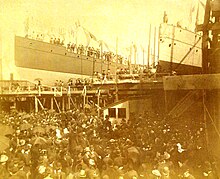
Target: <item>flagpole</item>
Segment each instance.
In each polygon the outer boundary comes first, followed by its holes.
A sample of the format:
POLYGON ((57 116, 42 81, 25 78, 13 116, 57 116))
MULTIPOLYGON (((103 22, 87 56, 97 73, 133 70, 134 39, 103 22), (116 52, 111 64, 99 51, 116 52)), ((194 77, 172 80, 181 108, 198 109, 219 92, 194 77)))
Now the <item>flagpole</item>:
POLYGON ((156 59, 156 27, 155 25, 154 32, 154 54, 153 63, 153 67, 155 67, 156 59))
POLYGON ((158 50, 157 57, 157 61, 159 64, 160 56, 160 41, 161 29, 161 25, 159 26, 158 35, 158 50))
POLYGON ((132 50, 132 45, 130 45, 130 49, 129 62, 130 60, 129 66, 130 70, 130 74, 132 74, 131 64, 132 50))
POLYGON ((144 47, 143 49, 143 70, 144 68, 144 47))
POLYGON ((136 54, 137 48, 136 50, 136 45, 134 43, 134 58, 135 68, 136 66, 136 60, 137 52, 136 54))
POLYGON ((118 37, 116 37, 116 61, 118 64, 118 37))
POLYGON ((151 39, 151 23, 149 29, 149 33, 148 46, 148 57, 147 66, 149 70, 150 55, 151 47, 151 45, 150 47, 151 39))
POLYGON ((100 41, 100 50, 101 64, 101 72, 102 74, 103 62, 103 56, 102 58, 103 54, 103 43, 104 42, 100 41))

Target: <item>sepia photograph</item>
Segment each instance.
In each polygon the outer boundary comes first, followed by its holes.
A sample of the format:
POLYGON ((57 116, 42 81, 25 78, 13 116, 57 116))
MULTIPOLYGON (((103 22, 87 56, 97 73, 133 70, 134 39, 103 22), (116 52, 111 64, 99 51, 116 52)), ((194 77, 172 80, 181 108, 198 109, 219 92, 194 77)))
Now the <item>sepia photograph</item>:
POLYGON ((0 7, 0 179, 161 179, 220 179, 220 0, 59 0, 1 0, 0 7))

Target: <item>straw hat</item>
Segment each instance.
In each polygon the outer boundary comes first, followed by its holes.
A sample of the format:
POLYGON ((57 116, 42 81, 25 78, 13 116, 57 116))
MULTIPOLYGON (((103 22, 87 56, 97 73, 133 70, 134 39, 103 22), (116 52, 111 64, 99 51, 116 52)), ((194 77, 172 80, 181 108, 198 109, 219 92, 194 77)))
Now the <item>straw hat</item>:
POLYGON ((161 175, 160 171, 155 169, 156 170, 152 170, 152 174, 158 177, 161 177, 161 175))
POLYGON ((87 147, 83 150, 86 152, 90 152, 91 151, 89 147, 87 147))
POLYGON ((89 164, 93 166, 95 165, 95 161, 93 159, 89 159, 89 164))

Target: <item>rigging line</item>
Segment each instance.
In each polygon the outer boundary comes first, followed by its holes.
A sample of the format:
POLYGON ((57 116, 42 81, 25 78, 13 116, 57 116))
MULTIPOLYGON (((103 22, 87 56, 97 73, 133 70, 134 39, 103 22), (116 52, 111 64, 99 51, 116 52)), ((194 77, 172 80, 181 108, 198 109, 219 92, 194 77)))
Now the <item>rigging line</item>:
POLYGON ((216 132, 217 133, 219 138, 220 138, 220 133, 215 124, 213 119, 208 110, 205 104, 204 105, 205 109, 208 115, 211 120, 216 132))
POLYGON ((193 49, 194 48, 195 48, 197 44, 198 44, 201 39, 202 38, 198 39, 198 40, 193 46, 186 54, 179 63, 174 70, 176 70, 182 63, 191 52, 193 49))
MULTIPOLYGON (((183 44, 188 45, 193 47, 194 45, 190 44, 191 43, 184 42, 180 40, 177 40, 177 39, 166 36, 165 36, 161 38, 177 41, 175 42, 179 42, 183 44)), ((197 46, 194 47, 197 47, 195 48, 202 49, 201 47, 197 46)), ((200 37, 199 39, 201 39, 200 37)))

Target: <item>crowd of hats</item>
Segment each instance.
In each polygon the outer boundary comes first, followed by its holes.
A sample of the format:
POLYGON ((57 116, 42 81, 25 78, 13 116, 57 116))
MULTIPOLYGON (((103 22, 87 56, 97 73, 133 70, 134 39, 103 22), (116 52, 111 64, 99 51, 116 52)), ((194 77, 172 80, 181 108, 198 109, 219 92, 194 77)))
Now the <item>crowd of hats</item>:
POLYGON ((57 113, 51 110, 45 110, 38 113, 19 113, 15 111, 9 114, 3 113, 0 116, 0 121, 2 130, 0 135, 8 138, 8 142, 0 142, 0 178, 58 178, 93 178, 108 179, 161 178, 192 178, 217 177, 218 165, 218 160, 207 153, 204 126, 202 121, 178 118, 174 119, 166 118, 152 112, 145 111, 141 114, 132 114, 128 121, 122 120, 120 124, 112 125, 108 118, 104 120, 97 118, 96 116, 86 115, 76 109, 63 113, 57 113))

